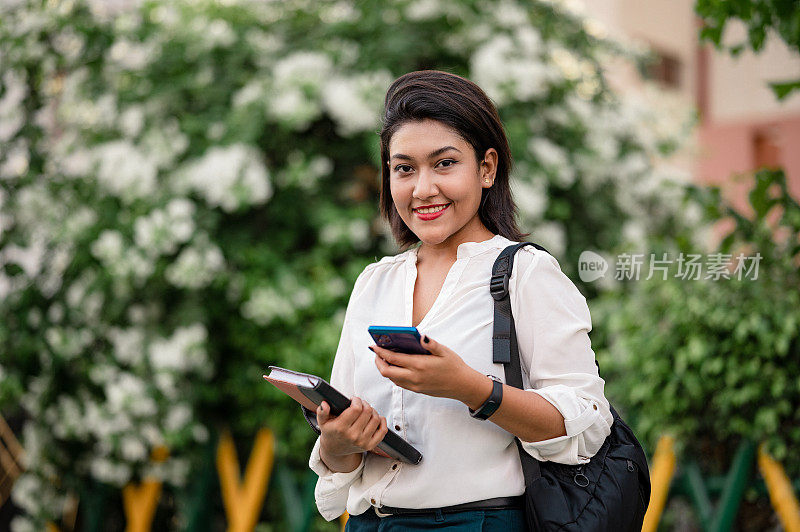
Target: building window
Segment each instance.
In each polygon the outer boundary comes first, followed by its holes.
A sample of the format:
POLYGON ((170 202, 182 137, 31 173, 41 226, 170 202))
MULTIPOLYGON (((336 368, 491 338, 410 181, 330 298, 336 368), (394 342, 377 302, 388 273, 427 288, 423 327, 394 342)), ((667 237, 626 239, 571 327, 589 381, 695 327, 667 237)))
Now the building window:
POLYGON ((778 133, 774 128, 762 128, 755 131, 753 138, 754 160, 754 165, 755 169, 766 168, 777 168, 781 166, 781 158, 780 141, 778 133))
POLYGON ((655 81, 667 88, 675 89, 679 89, 681 85, 681 62, 677 56, 662 51, 654 50, 654 59, 649 63, 646 74, 647 78, 655 81))

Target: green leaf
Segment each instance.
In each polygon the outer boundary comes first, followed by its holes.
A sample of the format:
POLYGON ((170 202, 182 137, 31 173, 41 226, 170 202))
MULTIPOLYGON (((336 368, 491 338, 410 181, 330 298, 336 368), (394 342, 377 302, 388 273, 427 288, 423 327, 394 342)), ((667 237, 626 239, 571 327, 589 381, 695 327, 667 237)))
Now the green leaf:
POLYGON ((778 100, 782 100, 789 96, 792 92, 796 90, 800 90, 800 79, 792 81, 786 82, 773 82, 769 83, 770 87, 773 91, 778 100))

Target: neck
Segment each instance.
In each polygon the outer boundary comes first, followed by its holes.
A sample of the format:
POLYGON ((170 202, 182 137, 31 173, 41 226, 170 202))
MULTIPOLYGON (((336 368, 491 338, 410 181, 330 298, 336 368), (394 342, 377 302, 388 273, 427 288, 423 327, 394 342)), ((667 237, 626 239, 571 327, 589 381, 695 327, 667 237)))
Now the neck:
POLYGON ((465 227, 460 231, 444 241, 440 243, 430 243, 422 242, 417 253, 418 260, 430 260, 437 261, 441 260, 453 262, 456 260, 458 247, 460 244, 468 242, 482 242, 491 239, 495 235, 485 227, 477 216, 474 219, 475 224, 470 224, 472 227, 465 227))

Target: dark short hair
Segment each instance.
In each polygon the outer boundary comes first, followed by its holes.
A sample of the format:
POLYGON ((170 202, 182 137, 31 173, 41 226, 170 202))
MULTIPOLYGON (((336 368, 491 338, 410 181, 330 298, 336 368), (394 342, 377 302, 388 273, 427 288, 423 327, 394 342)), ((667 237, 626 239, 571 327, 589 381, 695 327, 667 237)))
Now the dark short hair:
POLYGON ((510 150, 501 120, 493 103, 478 85, 458 75, 436 70, 423 70, 407 73, 395 80, 387 90, 380 138, 381 148, 381 184, 380 199, 381 213, 389 222, 395 239, 401 246, 406 247, 420 241, 402 220, 393 202, 390 189, 389 144, 394 133, 405 123, 427 119, 436 120, 453 129, 474 149, 478 163, 482 160, 487 149, 494 148, 499 156, 495 179, 492 187, 483 190, 478 215, 488 230, 517 242, 525 236, 518 228, 516 221, 517 210, 511 192, 509 178, 512 162, 510 150))

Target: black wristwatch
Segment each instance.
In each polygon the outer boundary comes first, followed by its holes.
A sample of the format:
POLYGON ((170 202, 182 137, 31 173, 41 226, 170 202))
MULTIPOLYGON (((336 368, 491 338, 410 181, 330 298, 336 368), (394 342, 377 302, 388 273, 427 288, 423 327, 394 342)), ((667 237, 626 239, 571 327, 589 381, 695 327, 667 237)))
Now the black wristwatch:
POLYGON ((502 401, 503 389, 503 385, 500 379, 492 375, 487 375, 493 382, 493 386, 492 391, 488 399, 476 410, 469 409, 470 415, 474 418, 484 420, 488 419, 499 407, 502 401))

